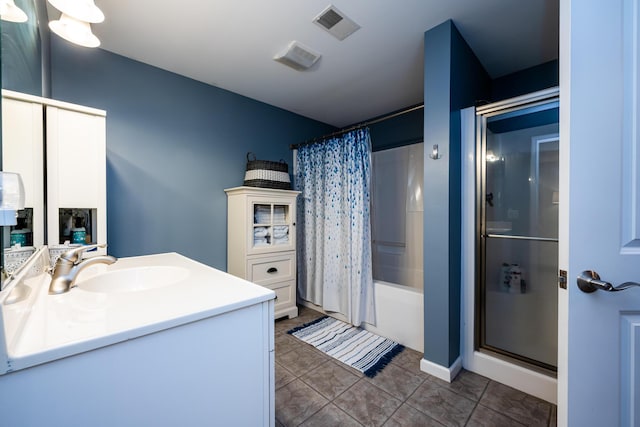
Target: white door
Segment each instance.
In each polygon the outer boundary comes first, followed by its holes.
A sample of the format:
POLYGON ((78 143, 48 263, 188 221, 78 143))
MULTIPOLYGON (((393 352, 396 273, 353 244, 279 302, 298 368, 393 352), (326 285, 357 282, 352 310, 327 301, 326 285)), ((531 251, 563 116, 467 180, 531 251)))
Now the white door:
POLYGON ((583 270, 593 270, 615 287, 627 281, 640 282, 640 78, 638 70, 640 50, 640 0, 561 0, 560 84, 561 104, 560 268, 568 270, 567 290, 560 290, 559 388, 558 425, 583 426, 640 426, 640 286, 619 292, 598 291, 586 293, 577 288, 576 279, 583 270))

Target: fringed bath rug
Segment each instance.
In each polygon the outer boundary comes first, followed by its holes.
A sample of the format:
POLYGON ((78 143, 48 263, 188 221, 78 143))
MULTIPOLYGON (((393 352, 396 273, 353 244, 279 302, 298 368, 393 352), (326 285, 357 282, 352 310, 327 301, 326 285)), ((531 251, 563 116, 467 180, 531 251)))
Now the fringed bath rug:
POLYGON ((380 371, 398 354, 403 350, 404 346, 393 341, 328 316, 325 316, 314 321, 288 331, 288 333, 320 350, 326 354, 358 370, 368 377, 372 378, 380 371))

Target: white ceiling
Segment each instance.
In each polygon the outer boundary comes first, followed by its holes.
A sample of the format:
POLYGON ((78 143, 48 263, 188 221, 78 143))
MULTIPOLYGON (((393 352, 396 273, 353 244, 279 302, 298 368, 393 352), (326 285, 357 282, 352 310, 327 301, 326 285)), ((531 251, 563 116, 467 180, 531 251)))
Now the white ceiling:
POLYGON ((558 58, 558 0, 225 0, 188 0, 174 1, 144 0, 94 0, 107 17, 104 23, 92 25, 94 32, 101 40, 103 49, 231 91, 335 126, 341 127, 422 102, 423 98, 423 32, 451 18, 492 78, 558 58), (362 27, 342 42, 312 23, 312 19, 331 3, 362 27), (322 54, 321 58, 309 71, 296 71, 273 60, 273 56, 281 51, 294 39, 322 54))

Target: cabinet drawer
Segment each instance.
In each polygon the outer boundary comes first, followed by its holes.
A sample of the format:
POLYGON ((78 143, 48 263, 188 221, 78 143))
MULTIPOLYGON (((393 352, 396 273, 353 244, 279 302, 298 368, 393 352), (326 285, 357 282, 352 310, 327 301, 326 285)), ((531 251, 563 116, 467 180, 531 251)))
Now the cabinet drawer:
POLYGON ((251 258, 247 259, 248 265, 247 271, 248 273, 248 280, 258 284, 267 284, 285 281, 295 279, 295 253, 288 253, 290 254, 265 257, 251 258))
POLYGON ((274 285, 264 286, 272 290, 276 293, 276 297, 274 310, 276 314, 280 312, 279 311, 288 307, 295 306, 295 281, 287 281, 289 282, 279 283, 274 285))

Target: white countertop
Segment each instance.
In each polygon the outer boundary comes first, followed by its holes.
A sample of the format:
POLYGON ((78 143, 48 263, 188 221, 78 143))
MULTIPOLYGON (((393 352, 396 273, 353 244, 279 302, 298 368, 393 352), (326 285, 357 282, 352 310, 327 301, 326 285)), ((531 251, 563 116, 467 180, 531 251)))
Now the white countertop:
POLYGON ((77 287, 64 294, 48 295, 50 277, 46 272, 25 280, 23 284, 32 288, 28 299, 11 304, 3 304, 9 289, 0 293, 0 306, 2 310, 2 336, 6 353, 0 361, 0 375, 10 372, 145 335, 273 299, 276 295, 273 291, 207 266, 175 253, 162 254, 118 259, 116 263, 108 266, 101 264, 89 267, 78 276, 77 284, 96 274, 146 266, 173 266, 185 268, 188 272, 180 282, 159 288, 129 292, 90 292, 77 287))

